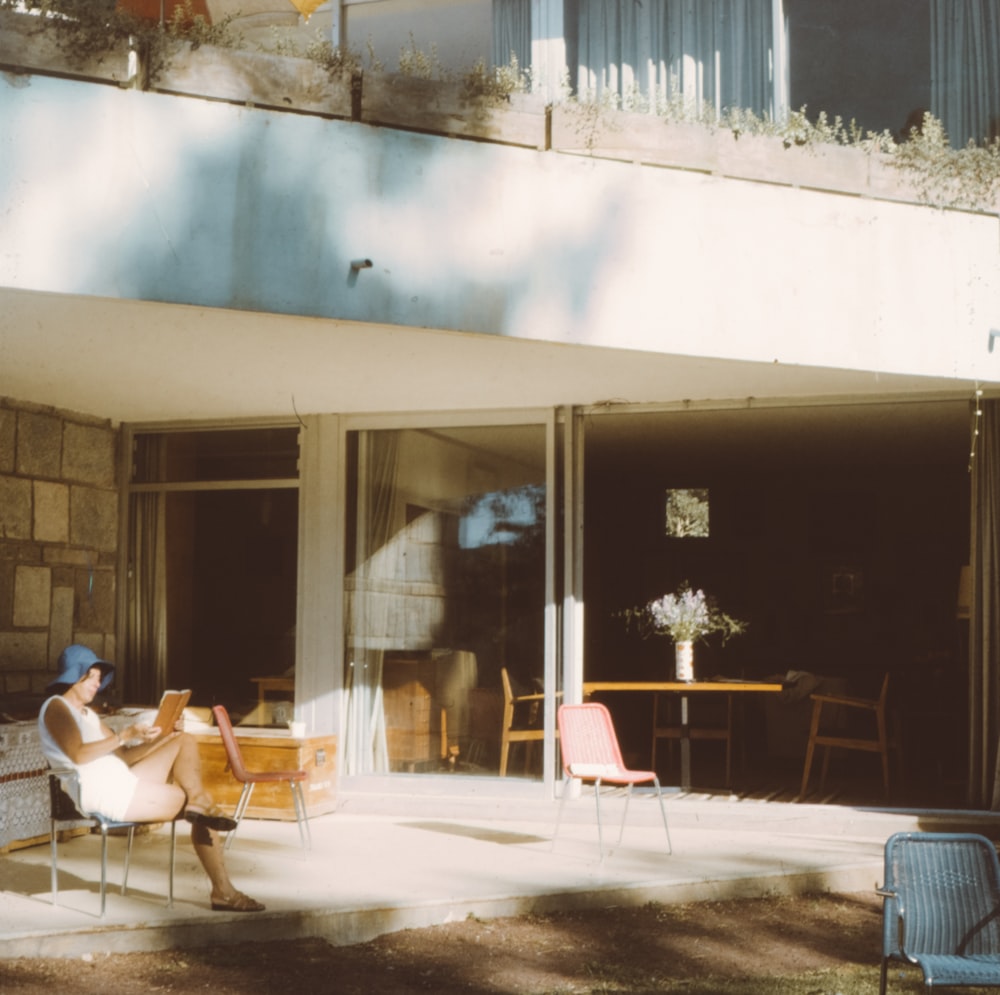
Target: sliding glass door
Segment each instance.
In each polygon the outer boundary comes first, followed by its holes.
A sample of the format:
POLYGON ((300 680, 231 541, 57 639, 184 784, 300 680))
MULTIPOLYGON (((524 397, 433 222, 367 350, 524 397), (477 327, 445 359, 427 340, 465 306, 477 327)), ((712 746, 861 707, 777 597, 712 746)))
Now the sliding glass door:
MULTIPOLYGON (((348 775, 399 772, 498 773, 504 722, 504 675, 514 691, 543 691, 547 659, 553 659, 554 634, 546 619, 551 599, 547 467, 547 425, 535 424, 365 430, 347 435, 347 534, 345 592, 345 676, 346 705, 344 771, 348 775)), ((542 772, 542 741, 515 743, 507 774, 539 778, 542 772)), ((517 724, 542 731, 544 709, 540 700, 517 716, 517 724)))

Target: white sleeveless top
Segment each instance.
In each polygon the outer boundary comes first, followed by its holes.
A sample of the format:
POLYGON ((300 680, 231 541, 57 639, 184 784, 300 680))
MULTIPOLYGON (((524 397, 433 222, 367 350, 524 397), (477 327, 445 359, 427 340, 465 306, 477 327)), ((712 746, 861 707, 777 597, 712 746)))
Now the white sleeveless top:
POLYGON ((86 706, 80 713, 58 696, 46 699, 39 713, 38 728, 42 752, 53 767, 74 769, 79 777, 64 782, 63 787, 84 813, 97 813, 117 821, 123 820, 133 797, 138 779, 121 758, 112 753, 81 765, 74 764, 62 750, 45 723, 46 712, 55 700, 61 702, 57 707, 66 708, 76 721, 83 743, 95 742, 105 737, 98 714, 86 706), (79 791, 76 790, 76 779, 79 783, 79 791))

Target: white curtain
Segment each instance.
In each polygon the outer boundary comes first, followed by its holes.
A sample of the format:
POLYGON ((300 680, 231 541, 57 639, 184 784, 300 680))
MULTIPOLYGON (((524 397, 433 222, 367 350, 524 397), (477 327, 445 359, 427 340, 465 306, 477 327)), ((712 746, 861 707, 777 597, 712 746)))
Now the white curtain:
POLYGON ((576 84, 581 98, 603 100, 608 92, 619 95, 627 108, 639 94, 654 111, 658 105, 681 98, 693 113, 706 110, 717 115, 726 108, 743 108, 762 115, 775 113, 775 4, 772 0, 579 0, 576 84))
MULTIPOLYGON (((125 668, 123 686, 119 689, 128 701, 156 702, 167 687, 167 624, 166 495, 161 493, 138 493, 131 496, 128 537, 129 579, 127 610, 125 668)), ((163 438, 148 435, 136 452, 136 479, 144 481, 161 480, 160 467, 163 457, 163 438)))
POLYGON ((972 470, 973 503, 971 573, 972 605, 969 634, 969 806, 1000 810, 1000 642, 997 637, 1000 620, 1000 401, 988 400, 980 403, 981 415, 973 417, 978 434, 972 470))
POLYGON ((512 54, 516 57, 519 67, 525 71, 531 66, 531 0, 493 0, 492 8, 493 26, 492 59, 494 66, 503 66, 509 64, 512 54))
POLYGON ((931 112, 942 121, 953 146, 962 148, 970 139, 978 143, 996 137, 1000 131, 1000 0, 932 0, 931 14, 932 98, 931 112))
POLYGON ((401 600, 393 593, 394 580, 405 572, 403 544, 391 541, 396 525, 398 451, 399 435, 396 431, 360 432, 358 444, 356 543, 356 565, 347 580, 348 602, 346 607, 348 638, 346 661, 347 713, 345 728, 344 761, 346 774, 387 773, 389 762, 382 686, 384 653, 396 643, 392 632, 401 624, 397 614, 401 600))

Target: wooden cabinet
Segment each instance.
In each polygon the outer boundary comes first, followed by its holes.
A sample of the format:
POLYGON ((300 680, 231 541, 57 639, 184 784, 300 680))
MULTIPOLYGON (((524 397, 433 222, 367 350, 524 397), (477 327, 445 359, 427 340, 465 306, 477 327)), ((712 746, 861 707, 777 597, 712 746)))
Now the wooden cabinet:
POLYGON ((383 670, 383 694, 388 752, 391 771, 424 770, 439 764, 442 756, 440 707, 435 708, 433 699, 434 679, 434 664, 429 657, 405 658, 386 658, 383 670))
MULTIPOLYGON (((287 731, 260 729, 245 731, 236 729, 246 769, 254 771, 283 770, 303 768, 308 772, 308 779, 303 786, 308 816, 312 817, 335 810, 336 782, 336 736, 293 738, 287 731)), ((195 735, 198 743, 204 781, 217 803, 227 812, 233 811, 239 799, 242 788, 229 769, 223 744, 217 730, 195 735)), ((292 797, 287 783, 259 784, 255 786, 246 817, 291 820, 296 818, 292 797)))
POLYGON ((477 664, 475 653, 459 650, 448 650, 416 655, 385 654, 382 680, 387 744, 390 767, 393 771, 423 771, 437 769, 450 761, 467 759, 475 735, 479 735, 471 726, 470 694, 477 682, 477 664))

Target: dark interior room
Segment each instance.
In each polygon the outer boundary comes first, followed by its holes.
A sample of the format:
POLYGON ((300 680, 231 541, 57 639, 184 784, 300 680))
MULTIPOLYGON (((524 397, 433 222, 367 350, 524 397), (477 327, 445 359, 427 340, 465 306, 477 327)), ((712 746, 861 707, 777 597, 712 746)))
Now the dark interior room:
MULTIPOLYGON (((967 722, 963 620, 957 616, 958 577, 969 552, 969 406, 955 401, 676 412, 595 418, 587 427, 585 567, 586 588, 585 680, 670 680, 674 671, 673 647, 667 636, 642 637, 620 614, 689 583, 715 598, 723 611, 747 623, 747 631, 722 646, 716 637, 695 645, 695 678, 784 678, 792 671, 820 677, 847 694, 877 696, 884 674, 891 674, 891 711, 898 719, 902 775, 896 786, 904 793, 961 791, 952 781, 961 776, 967 722), (686 488, 708 489, 709 536, 677 537, 667 535, 665 509, 668 491, 686 488)), ((788 787, 801 775, 811 705, 806 694, 801 702, 749 702, 736 777, 788 787)), ((649 697, 616 696, 613 703, 623 740, 636 762, 649 763, 651 726, 649 697)), ((694 747, 708 766, 702 775, 709 784, 720 780, 711 743, 694 747)), ((849 766, 877 775, 878 758, 849 754, 849 766)))

